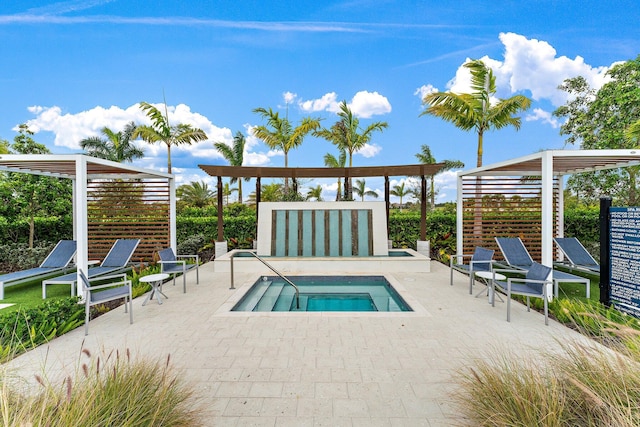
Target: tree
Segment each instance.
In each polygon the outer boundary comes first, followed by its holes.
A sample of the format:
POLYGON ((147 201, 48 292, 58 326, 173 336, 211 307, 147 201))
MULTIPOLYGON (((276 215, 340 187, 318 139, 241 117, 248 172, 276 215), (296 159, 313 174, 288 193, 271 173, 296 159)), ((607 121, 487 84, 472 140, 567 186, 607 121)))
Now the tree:
MULTIPOLYGON (((590 87, 584 78, 580 76, 566 80, 559 88, 570 94, 569 102, 554 111, 554 116, 567 119, 561 126, 561 135, 568 135, 567 143, 580 144, 581 149, 632 149, 638 147, 638 140, 635 136, 636 123, 640 120, 640 55, 635 59, 612 67, 606 74, 611 79, 597 91, 590 87)), ((628 168, 573 175, 569 180, 566 187, 578 192, 587 204, 603 194, 610 194, 620 202, 635 205, 639 203, 637 177, 639 171, 637 167, 628 168)))
POLYGON ((9 150, 10 145, 9 141, 5 140, 0 140, 0 154, 9 154, 10 152, 10 148, 9 150))
POLYGON ((405 182, 402 182, 402 183, 398 185, 394 185, 393 189, 390 190, 390 194, 394 196, 399 197, 400 201, 400 211, 402 211, 403 203, 403 197, 412 194, 411 188, 405 187, 405 182))
POLYGON ((229 199, 230 195, 234 192, 238 192, 238 188, 231 188, 229 182, 225 182, 223 186, 223 190, 222 194, 224 199, 224 204, 227 205, 229 204, 229 199))
MULTIPOLYGON (((291 149, 298 148, 302 143, 306 135, 316 130, 320 127, 320 120, 315 118, 307 117, 303 118, 298 126, 294 128, 287 117, 280 117, 278 112, 274 112, 271 108, 267 109, 263 108, 257 108, 252 111, 258 114, 263 118, 267 120, 267 124, 255 127, 253 131, 255 136, 263 141, 272 149, 277 149, 283 151, 284 155, 284 167, 288 168, 288 154, 291 149)), ((289 185, 288 178, 285 178, 285 193, 289 192, 289 185)))
POLYGON ((146 114, 152 122, 152 126, 142 125, 137 128, 134 137, 139 137, 145 141, 152 144, 159 142, 163 143, 167 146, 168 174, 172 173, 171 162, 171 146, 176 146, 184 144, 191 145, 192 143, 206 140, 207 136, 204 131, 187 124, 170 125, 166 101, 164 104, 165 110, 164 114, 154 106, 145 102, 141 102, 140 107, 146 114))
MULTIPOLYGON (((374 132, 378 131, 382 131, 388 127, 387 122, 375 122, 362 129, 358 118, 354 116, 346 101, 342 101, 339 106, 340 110, 338 113, 340 120, 333 125, 330 129, 322 129, 313 133, 317 136, 323 138, 336 145, 340 149, 344 149, 348 154, 348 167, 353 167, 353 154, 366 146, 370 141, 374 132)), ((352 200, 352 183, 350 177, 347 187, 348 187, 347 198, 352 200)))
MULTIPOLYGON (((344 168, 346 164, 346 152, 344 148, 339 148, 339 155, 337 159, 334 155, 329 153, 325 154, 324 158, 324 162, 325 166, 333 168, 344 168)), ((337 182, 337 186, 336 201, 340 201, 342 197, 342 185, 341 178, 338 178, 337 182)))
MULTIPOLYGON (((244 149, 246 142, 245 136, 239 130, 233 138, 233 145, 230 146, 223 142, 215 142, 214 146, 223 156, 227 160, 231 166, 242 166, 244 155, 244 149)), ((232 184, 238 181, 238 198, 240 203, 243 203, 242 188, 242 180, 234 177, 230 181, 232 184)), ((243 179, 248 182, 251 177, 247 177, 243 179)))
POLYGON ((519 130, 521 123, 520 117, 513 116, 519 112, 527 110, 530 106, 532 100, 522 95, 516 95, 507 99, 500 99, 492 106, 491 99, 496 92, 495 77, 491 69, 480 60, 474 60, 463 65, 470 70, 472 93, 459 94, 451 92, 437 92, 426 95, 422 103, 428 106, 420 115, 432 115, 452 123, 457 127, 466 131, 475 129, 478 137, 477 148, 477 167, 482 166, 483 150, 483 137, 485 132, 494 129, 501 129, 508 126, 512 126, 519 130))
POLYGON ((311 187, 308 191, 306 196, 306 200, 314 199, 317 201, 323 201, 322 196, 322 186, 320 185, 315 186, 317 187, 311 187))
MULTIPOLYGON (((415 155, 419 162, 423 164, 433 164, 438 163, 432 153, 429 146, 423 144, 421 147, 421 152, 415 155)), ((445 160, 441 162, 444 163, 444 166, 438 173, 448 170, 462 168, 464 167, 464 163, 460 161, 456 160, 445 160)), ((430 201, 432 211, 435 207, 435 184, 434 175, 429 176, 430 184, 430 201)))
POLYGON ((182 202, 190 206, 193 206, 201 208, 213 204, 216 192, 210 189, 207 183, 203 182, 193 182, 179 186, 176 190, 176 195, 180 200, 182 202))
MULTIPOLYGON (((11 203, 20 216, 28 218, 29 228, 29 248, 33 248, 35 236, 35 217, 39 215, 48 216, 58 216, 69 215, 72 209, 71 203, 72 189, 70 181, 56 178, 17 173, 9 173, 9 185, 12 196, 11 203)), ((23 123, 19 128, 19 134, 14 139, 11 150, 19 154, 48 154, 49 152, 45 145, 37 143, 32 137, 34 133, 23 123)))
POLYGON ((127 123, 122 131, 116 132, 107 127, 102 127, 101 132, 106 138, 101 138, 97 136, 86 138, 80 141, 81 148, 90 156, 117 162, 130 162, 144 156, 144 151, 133 144, 134 137, 137 127, 134 122, 127 123))
POLYGON ((378 195, 375 191, 369 190, 366 189, 366 184, 365 179, 360 180, 359 178, 357 181, 356 179, 356 184, 353 189, 357 196, 361 198, 361 201, 364 201, 365 196, 368 196, 376 198, 378 197, 378 195))

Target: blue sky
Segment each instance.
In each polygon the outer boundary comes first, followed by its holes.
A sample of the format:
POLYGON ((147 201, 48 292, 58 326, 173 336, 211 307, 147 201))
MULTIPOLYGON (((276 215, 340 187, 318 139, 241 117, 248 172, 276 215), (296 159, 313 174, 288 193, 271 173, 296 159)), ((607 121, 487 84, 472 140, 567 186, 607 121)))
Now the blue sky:
MULTIPOLYGON (((35 139, 59 154, 80 152, 79 140, 97 134, 104 125, 118 131, 131 119, 142 124, 146 119, 136 104, 142 101, 161 104, 164 96, 170 109, 170 120, 199 126, 210 136, 208 141, 172 149, 172 164, 179 183, 212 179, 198 170, 197 164, 227 164, 213 148, 213 141, 230 141, 238 130, 248 135, 246 165, 283 166, 283 153, 273 152, 251 135, 251 127, 264 123, 252 110, 260 106, 288 113, 294 124, 306 116, 320 117, 327 128, 336 121, 337 104, 345 99, 364 126, 374 121, 387 121, 389 129, 374 135, 370 145, 354 157, 354 166, 413 164, 422 144, 429 145, 437 160, 462 160, 470 169, 476 162, 476 137, 436 118, 421 116, 421 95, 433 90, 465 92, 468 79, 462 66, 466 60, 482 58, 495 70, 499 98, 521 93, 533 99, 532 109, 523 114, 521 131, 503 130, 485 135, 484 165, 546 149, 564 149, 564 139, 551 112, 567 99, 556 87, 566 78, 582 75, 596 88, 605 82, 604 74, 611 65, 640 55, 640 2, 624 0, 610 2, 557 0, 523 1, 390 1, 356 0, 334 1, 222 1, 110 0, 56 1, 2 0, 0 6, 0 139, 12 141, 19 123, 28 123, 35 139)), ((336 153, 336 148, 326 141, 308 137, 300 148, 289 153, 289 166, 323 166, 324 153, 336 153)), ((166 172, 166 148, 140 143, 147 155, 135 165, 166 172)), ((438 175, 439 201, 455 200, 455 172, 438 175)), ((335 198, 335 181, 305 181, 304 186, 324 185, 324 199, 335 198)), ((382 180, 370 178, 366 186, 381 191, 382 180)))

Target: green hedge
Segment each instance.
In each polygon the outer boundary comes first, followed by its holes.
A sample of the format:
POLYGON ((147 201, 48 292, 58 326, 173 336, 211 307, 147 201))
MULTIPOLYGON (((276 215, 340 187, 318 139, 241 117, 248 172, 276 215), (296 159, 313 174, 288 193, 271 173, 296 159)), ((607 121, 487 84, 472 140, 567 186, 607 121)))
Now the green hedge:
MULTIPOLYGON (((235 204, 225 208, 224 235, 232 247, 250 248, 255 237, 255 211, 249 207, 235 204)), ((438 209, 427 214, 427 239, 431 241, 432 251, 436 255, 441 251, 452 253, 455 249, 455 236, 456 220, 455 213, 452 209, 444 210, 438 209)), ((565 210, 565 236, 575 236, 587 246, 591 248, 597 247, 599 239, 599 210, 582 208, 565 210)), ((201 233, 210 243, 217 238, 217 216, 201 216, 213 212, 213 208, 197 209, 184 209, 184 212, 195 216, 180 215, 176 218, 178 243, 185 241, 191 236, 201 233)), ((406 211, 404 212, 391 212, 389 224, 390 238, 394 241, 394 247, 415 248, 419 236, 420 224, 419 211, 406 211)), ((72 219, 68 217, 60 218, 35 218, 36 241, 45 242, 56 242, 61 239, 69 239, 72 235, 72 219)), ((0 237, 4 242, 27 243, 29 228, 28 222, 24 221, 8 223, 5 218, 0 217, 0 237)))

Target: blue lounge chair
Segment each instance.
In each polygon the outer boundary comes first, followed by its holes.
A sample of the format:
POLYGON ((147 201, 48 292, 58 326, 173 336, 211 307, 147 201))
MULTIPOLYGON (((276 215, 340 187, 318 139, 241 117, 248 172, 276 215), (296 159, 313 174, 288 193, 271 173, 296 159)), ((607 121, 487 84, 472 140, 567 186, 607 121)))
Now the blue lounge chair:
POLYGON ((597 262, 585 248, 576 237, 571 237, 569 238, 554 238, 554 240, 566 257, 568 262, 564 262, 561 264, 567 266, 570 268, 582 269, 594 273, 600 273, 600 266, 597 262))
POLYGON ((474 251, 473 255, 452 255, 450 259, 450 285, 453 286, 453 271, 455 270, 469 275, 470 283, 469 293, 472 294, 474 275, 476 272, 483 271, 487 272, 492 270, 492 259, 494 254, 494 250, 488 249, 481 247, 476 247, 474 251), (465 258, 470 258, 468 264, 463 263, 465 258))
MULTIPOLYGON (((89 268, 87 275, 89 279, 110 274, 114 274, 127 269, 128 264, 140 241, 139 239, 118 239, 111 248, 100 266, 89 268)), ((77 277, 77 273, 71 273, 66 275, 46 280, 42 282, 42 295, 44 300, 46 297, 46 286, 50 284, 67 284, 71 286, 71 296, 75 296, 75 288, 77 277)))
MULTIPOLYGON (((544 307, 545 325, 548 325, 548 300, 547 287, 552 284, 551 278, 552 272, 552 268, 533 262, 527 271, 516 269, 494 269, 494 274, 506 272, 524 274, 524 278, 513 277, 509 278, 505 281, 495 279, 491 281, 494 297, 496 288, 505 293, 507 297, 507 321, 510 321, 510 317, 511 295, 521 295, 526 296, 527 302, 527 310, 530 311, 530 297, 542 298, 544 302, 544 307)), ((492 298, 492 305, 495 305, 495 298, 492 298)))
POLYGON ((175 287, 176 274, 182 274, 183 280, 183 292, 186 293, 186 272, 195 267, 196 271, 196 283, 199 283, 199 255, 178 255, 176 256, 172 248, 168 248, 158 252, 160 260, 159 262, 161 266, 161 273, 173 275, 173 283, 175 287), (195 259, 195 264, 187 264, 185 260, 179 258, 191 258, 195 259))
POLYGON ((43 277, 47 277, 59 272, 65 272, 70 266, 72 260, 76 252, 76 242, 72 240, 60 240, 39 267, 29 269, 6 274, 0 276, 0 300, 4 299, 4 288, 22 283, 43 277))
MULTIPOLYGON (((528 271, 534 263, 528 251, 519 237, 515 238, 496 237, 495 239, 509 267, 518 269, 528 271)), ((554 294, 557 298, 559 294, 559 283, 563 282, 576 283, 581 283, 585 285, 586 289, 586 297, 590 299, 590 280, 587 278, 560 271, 554 269, 552 272, 552 277, 554 285, 554 294)))

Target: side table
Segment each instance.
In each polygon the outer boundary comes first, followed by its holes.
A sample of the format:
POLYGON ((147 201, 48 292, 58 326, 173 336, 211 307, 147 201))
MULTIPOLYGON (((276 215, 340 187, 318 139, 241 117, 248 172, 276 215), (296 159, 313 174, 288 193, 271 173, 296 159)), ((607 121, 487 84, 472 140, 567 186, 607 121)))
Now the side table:
MULTIPOLYGON (((506 276, 499 273, 495 273, 491 271, 479 271, 474 274, 483 280, 488 289, 489 297, 489 303, 493 303, 493 298, 495 298, 495 292, 493 284, 493 280, 506 280, 506 276)), ((484 288, 481 292, 476 295, 476 297, 480 296, 484 292, 484 288)), ((498 297, 503 303, 504 301, 499 294, 498 297)))
POLYGON ((155 296, 159 304, 163 304, 160 295, 161 295, 168 299, 168 298, 162 291, 162 285, 164 281, 169 278, 169 274, 163 273, 153 274, 141 277, 139 280, 141 282, 150 284, 152 288, 150 292, 147 296, 145 300, 142 304, 144 306, 151 299, 155 296))

